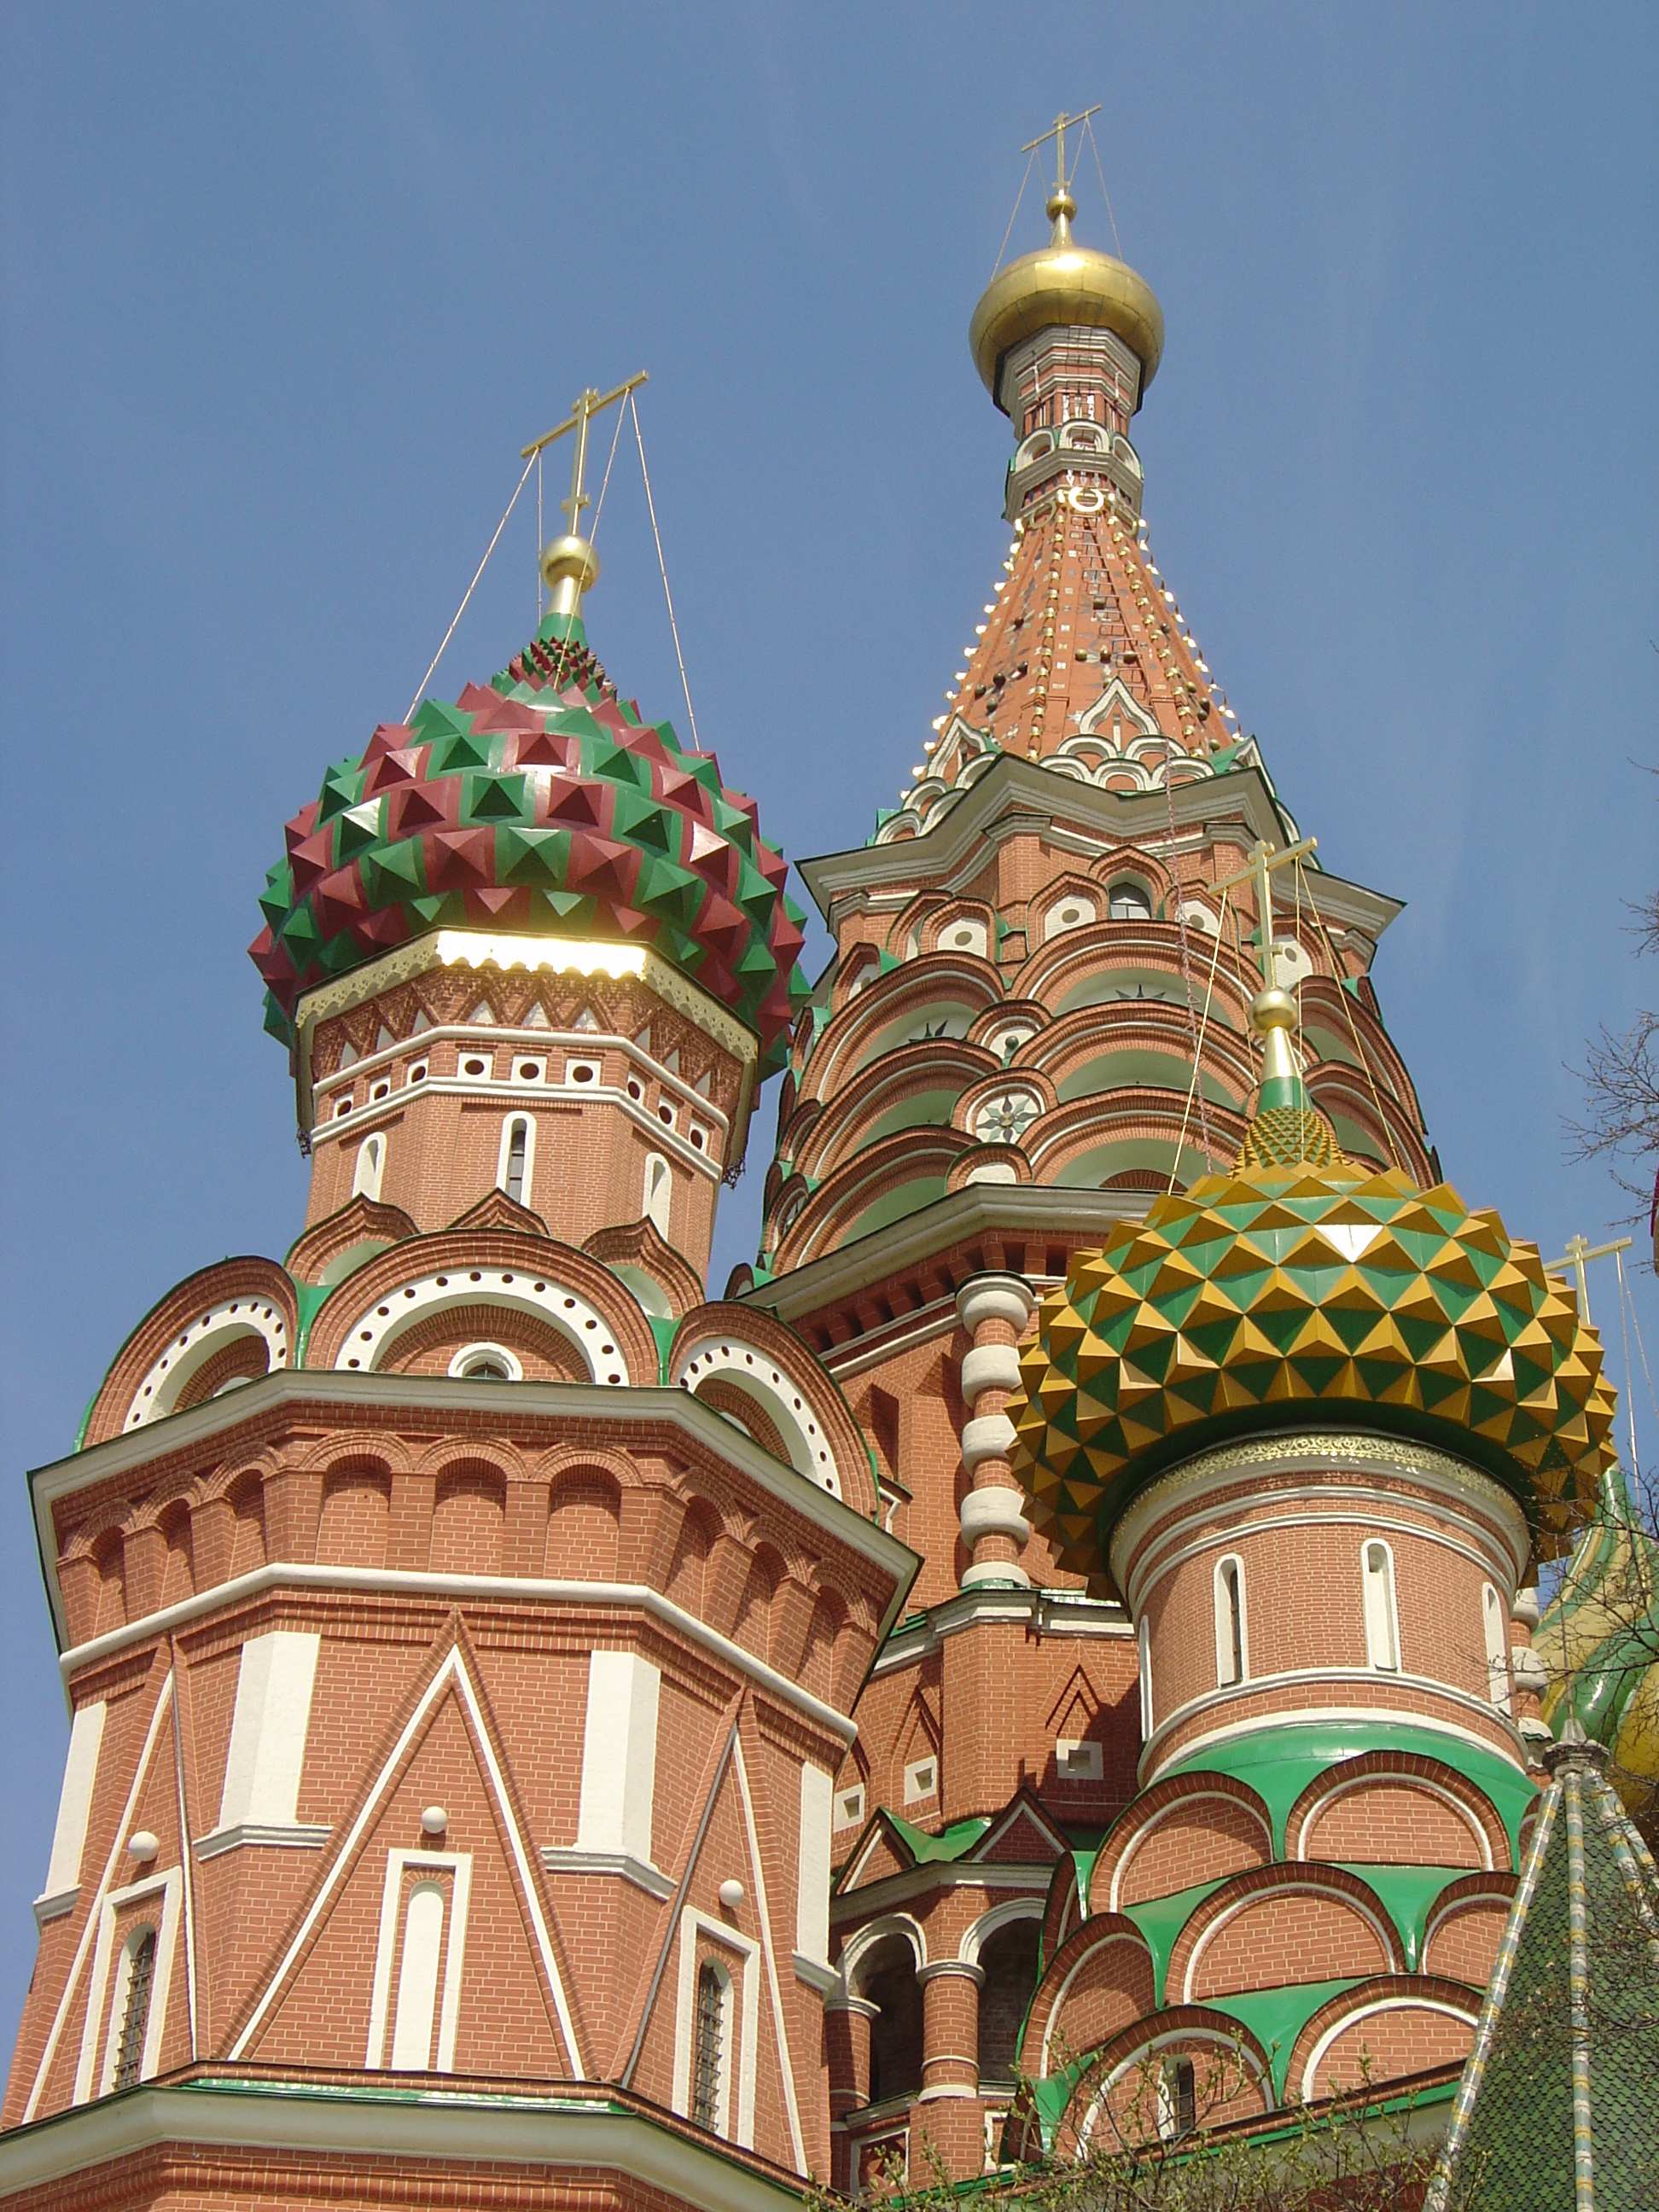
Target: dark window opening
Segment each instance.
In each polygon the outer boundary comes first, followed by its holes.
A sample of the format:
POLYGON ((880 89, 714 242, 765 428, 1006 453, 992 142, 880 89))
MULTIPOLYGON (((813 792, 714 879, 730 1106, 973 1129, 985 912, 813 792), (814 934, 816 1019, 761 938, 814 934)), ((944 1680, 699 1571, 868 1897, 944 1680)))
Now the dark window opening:
POLYGON ((527 1124, 520 1119, 513 1123, 510 1135, 505 1187, 507 1196, 516 1202, 523 1203, 527 1141, 527 1124))
POLYGON ((1160 2068, 1158 2097, 1158 2126, 1160 2136, 1166 2141, 1177 2139, 1192 2131, 1196 2123, 1194 2069, 1189 2057, 1164 2058, 1160 2068))
POLYGON ((1012 2082, 1020 2033, 1038 1979, 1040 1922, 1034 1917, 1016 1921, 995 1930, 981 1946, 978 1961, 985 1976, 979 1997, 978 2068, 981 2082, 1012 2082))
POLYGON ((118 2091, 136 2085, 139 2081, 148 2026, 153 1983, 156 1942, 155 1931, 147 1928, 131 1949, 125 2008, 112 2088, 118 2091))
POLYGON ((696 1992, 695 2054, 690 2118, 696 2125, 713 2132, 717 2124, 724 2030, 724 1990, 719 1971, 707 1961, 699 1968, 696 1992))
POLYGON ((893 1936, 875 1946, 859 1993, 878 2008, 871 2026, 870 2102, 874 2103, 915 2093, 921 2085, 923 2012, 922 1995, 910 1946, 902 1936, 893 1936))

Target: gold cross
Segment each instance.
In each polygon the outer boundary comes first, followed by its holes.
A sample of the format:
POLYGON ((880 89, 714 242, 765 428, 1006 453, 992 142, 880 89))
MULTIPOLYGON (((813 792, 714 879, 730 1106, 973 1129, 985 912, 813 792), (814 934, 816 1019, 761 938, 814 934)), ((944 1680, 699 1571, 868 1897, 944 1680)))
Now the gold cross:
POLYGON ((1061 195, 1066 191, 1067 181, 1065 168, 1065 135, 1067 129, 1086 123, 1094 113, 1100 112, 1100 103, 1079 114, 1069 114, 1062 109, 1051 128, 1020 149, 1030 153, 1051 139, 1057 140, 1057 190, 1061 195))
POLYGON ((1279 851, 1260 839, 1253 848, 1249 867, 1210 886, 1215 891, 1224 890, 1249 880, 1255 882, 1261 931, 1261 961, 1264 989, 1273 989, 1275 981, 1273 964, 1271 902, 1271 872, 1316 850, 1317 839, 1307 837, 1279 851))
POLYGON ((1626 1237, 1591 1248, 1581 1233, 1568 1239, 1566 1252, 1559 1261, 1547 1264, 1551 1273, 1565 1273, 1570 1267, 1576 1273, 1580 1319, 1588 1326, 1590 1321, 1586 1272, 1587 1262, 1620 1253, 1631 1247, 1632 1240, 1626 1237))
POLYGON ((520 458, 527 459, 573 429, 576 432, 570 496, 560 505, 568 515, 571 535, 578 534, 581 508, 591 502, 583 489, 590 418, 627 396, 647 380, 647 372, 641 373, 603 396, 590 388, 580 393, 568 418, 520 451, 520 458))

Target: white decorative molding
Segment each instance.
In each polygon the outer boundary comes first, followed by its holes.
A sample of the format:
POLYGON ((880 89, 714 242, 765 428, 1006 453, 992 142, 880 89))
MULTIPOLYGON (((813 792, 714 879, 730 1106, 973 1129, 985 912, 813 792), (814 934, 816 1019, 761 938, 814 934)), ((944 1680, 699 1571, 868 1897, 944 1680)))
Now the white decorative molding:
POLYGON ((969 1350, 961 1362, 961 1382, 964 1398, 972 1401, 988 1388, 1015 1393, 1020 1386, 1018 1352, 1014 1345, 985 1345, 969 1350))
POLYGON ((194 1851, 199 1860, 207 1860, 229 1851, 249 1846, 319 1850, 325 1845, 333 1830, 327 1825, 241 1822, 231 1826, 219 1828, 194 1840, 194 1851))
POLYGON ((963 1498, 960 1518, 963 1538, 969 1545, 986 1534, 1004 1534, 1022 1545, 1030 1539, 1030 1524, 1023 1513, 1024 1492, 1011 1486, 993 1486, 968 1492, 963 1498))
POLYGON ((654 1865, 623 1851, 563 1846, 543 1846, 540 1854, 544 1868, 550 1873, 617 1876, 660 1902, 673 1896, 677 1884, 654 1865))
POLYGON ((1036 1300, 1030 1286, 1021 1276, 987 1273, 973 1276, 957 1291, 957 1314, 963 1328, 973 1334, 986 1321, 1000 1320, 1022 1331, 1030 1319, 1036 1300))
POLYGON ((434 2066, 414 2070, 453 2072, 471 1876, 471 1852, 441 1853, 422 1848, 388 1850, 373 1984, 365 2067, 376 2071, 386 2064, 386 2045, 391 2006, 391 1973, 403 1903, 404 1871, 447 1872, 452 1881, 442 1917, 444 1972, 438 2015, 438 2039, 434 2066))
POLYGON ((154 1898, 160 1905, 148 2015, 138 2075, 141 2081, 151 2078, 158 2069, 165 2030, 167 2006, 182 1899, 182 1869, 175 1865, 122 1888, 106 1891, 95 1919, 97 1935, 72 2102, 83 2105, 90 2096, 107 2094, 112 2087, 124 2022, 115 2017, 113 2007, 106 2020, 106 2004, 117 1911, 154 1898))
POLYGON ((80 1896, 80 1886, 77 1882, 73 1887, 52 1893, 43 1893, 33 1900, 33 1910, 39 1930, 51 1921, 62 1917, 74 1910, 80 1896))
POLYGON ((963 1462, 970 1476, 982 1462, 989 1458, 1010 1459, 1017 1442, 1014 1426, 1006 1413, 1000 1412, 968 1419, 963 1429, 961 1444, 963 1462))
POLYGON ((575 1349, 586 1365, 590 1382, 605 1388, 625 1387, 629 1380, 627 1358, 615 1340, 612 1328, 588 1301, 563 1284, 538 1273, 533 1267, 471 1268, 463 1262, 394 1285, 354 1319, 333 1364, 337 1370, 371 1371, 412 1322, 453 1309, 479 1305, 503 1307, 544 1322, 575 1349))

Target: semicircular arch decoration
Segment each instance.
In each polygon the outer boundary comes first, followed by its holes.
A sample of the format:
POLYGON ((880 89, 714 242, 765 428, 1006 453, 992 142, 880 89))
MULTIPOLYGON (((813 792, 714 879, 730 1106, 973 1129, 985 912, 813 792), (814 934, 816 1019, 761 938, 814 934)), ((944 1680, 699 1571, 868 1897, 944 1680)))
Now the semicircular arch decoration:
POLYGON ((478 1307, 503 1309, 544 1322, 573 1346, 584 1361, 589 1381, 604 1385, 625 1387, 629 1380, 628 1359, 608 1322, 587 1299, 557 1279, 520 1268, 459 1267, 429 1271, 397 1286, 359 1315, 347 1332, 332 1363, 337 1370, 372 1372, 384 1368, 402 1335, 411 1328, 451 1310, 478 1307))
POLYGON ((694 1311, 677 1334, 669 1356, 668 1380, 738 1424, 761 1445, 825 1491, 867 1515, 876 1510, 876 1490, 863 1437, 836 1383, 819 1366, 808 1348, 781 1323, 749 1308, 720 1303, 694 1311))
POLYGON ((232 1387, 295 1364, 299 1315, 294 1284, 283 1268, 267 1259, 248 1256, 223 1261, 199 1272, 167 1294, 133 1330, 112 1365, 89 1413, 82 1441, 89 1445, 141 1427, 232 1387))

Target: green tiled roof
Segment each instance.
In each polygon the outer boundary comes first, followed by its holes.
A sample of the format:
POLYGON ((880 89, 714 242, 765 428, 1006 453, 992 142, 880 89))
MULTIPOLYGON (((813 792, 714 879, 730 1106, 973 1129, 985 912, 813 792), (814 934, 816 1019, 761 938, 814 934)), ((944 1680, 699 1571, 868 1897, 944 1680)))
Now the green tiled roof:
POLYGON ((1466 2203, 1526 2212, 1652 2212, 1659 2194, 1659 1877, 1642 1838, 1605 1778, 1606 1753, 1569 1725, 1575 1739, 1547 1755, 1553 1770, 1460 2091, 1428 2206, 1432 2212, 1466 2203))

